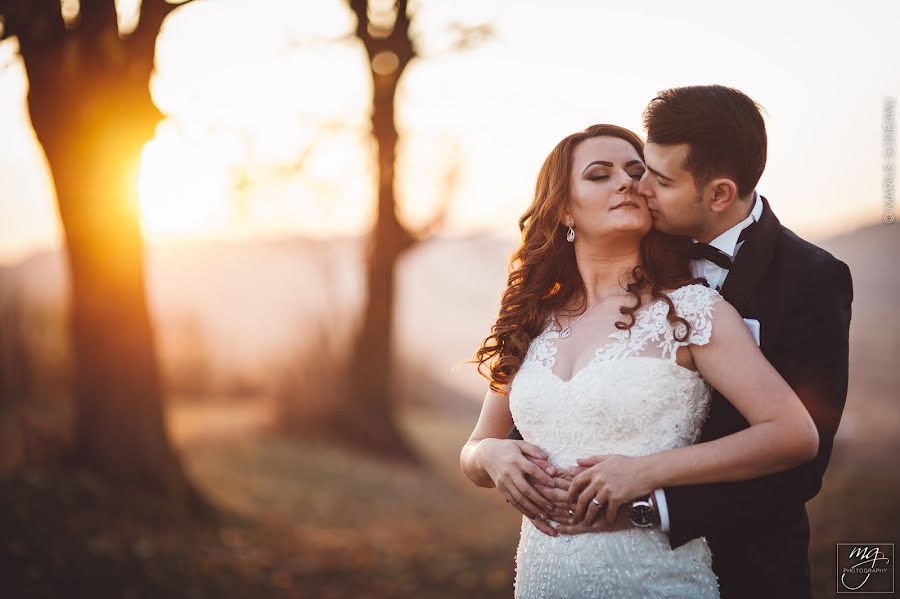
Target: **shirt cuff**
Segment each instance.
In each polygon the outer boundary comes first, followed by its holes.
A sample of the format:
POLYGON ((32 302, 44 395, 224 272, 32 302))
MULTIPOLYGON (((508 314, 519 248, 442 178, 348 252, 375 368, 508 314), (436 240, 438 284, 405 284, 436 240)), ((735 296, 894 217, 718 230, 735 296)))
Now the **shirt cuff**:
POLYGON ((669 515, 665 495, 663 489, 658 489, 654 491, 654 499, 660 519, 660 531, 668 533, 670 530, 669 515))

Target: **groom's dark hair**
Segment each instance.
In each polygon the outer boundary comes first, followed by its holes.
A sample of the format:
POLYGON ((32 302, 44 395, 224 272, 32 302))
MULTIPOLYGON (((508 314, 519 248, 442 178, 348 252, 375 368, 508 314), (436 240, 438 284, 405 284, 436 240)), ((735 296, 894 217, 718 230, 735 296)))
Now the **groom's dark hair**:
POLYGON ((726 176, 736 183, 738 197, 745 198, 752 193, 765 167, 767 151, 767 134, 759 105, 739 90, 719 85, 707 85, 672 88, 661 92, 648 105, 643 114, 644 127, 647 131, 647 142, 662 145, 689 144, 689 151, 686 167, 693 175, 696 184, 700 189, 716 177, 726 176))

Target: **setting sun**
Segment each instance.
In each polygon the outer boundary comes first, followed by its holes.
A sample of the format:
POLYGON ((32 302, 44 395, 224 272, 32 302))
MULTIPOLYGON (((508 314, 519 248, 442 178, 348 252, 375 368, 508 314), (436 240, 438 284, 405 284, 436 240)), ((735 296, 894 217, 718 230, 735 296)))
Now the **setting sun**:
POLYGON ((141 220, 144 235, 151 239, 167 239, 191 237, 212 233, 226 226, 232 216, 228 173, 224 167, 227 148, 210 143, 198 147, 205 139, 188 143, 176 134, 174 128, 162 127, 155 138, 143 148, 138 185, 141 220))

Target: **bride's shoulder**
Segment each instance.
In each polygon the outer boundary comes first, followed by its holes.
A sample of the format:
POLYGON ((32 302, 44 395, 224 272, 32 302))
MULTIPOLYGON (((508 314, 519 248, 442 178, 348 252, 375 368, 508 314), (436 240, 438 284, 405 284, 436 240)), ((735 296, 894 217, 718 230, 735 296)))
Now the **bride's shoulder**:
POLYGON ((705 285, 697 283, 693 283, 679 287, 675 289, 667 291, 667 294, 677 309, 688 312, 705 311, 712 309, 717 302, 724 301, 723 296, 717 291, 705 285))
MULTIPOLYGON (((714 321, 718 312, 717 308, 722 304, 727 304, 719 292, 701 284, 688 284, 666 292, 672 302, 677 315, 689 323, 690 329, 685 344, 705 345, 710 340, 714 321)), ((675 323, 667 322, 668 326, 673 327, 673 334, 679 339, 684 338, 685 332, 683 323, 675 323)))

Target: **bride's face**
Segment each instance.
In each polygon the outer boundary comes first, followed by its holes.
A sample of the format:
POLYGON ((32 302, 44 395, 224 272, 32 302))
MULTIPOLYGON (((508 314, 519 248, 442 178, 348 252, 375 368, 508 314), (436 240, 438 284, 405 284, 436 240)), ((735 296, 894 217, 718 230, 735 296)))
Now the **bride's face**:
POLYGON ((583 240, 599 239, 610 234, 632 233, 640 238, 649 231, 652 225, 652 219, 645 200, 636 193, 636 185, 643 175, 646 168, 637 151, 631 144, 620 138, 603 136, 586 139, 577 145, 573 153, 573 166, 570 175, 570 195, 568 208, 564 217, 564 225, 574 222, 575 234, 583 240))

